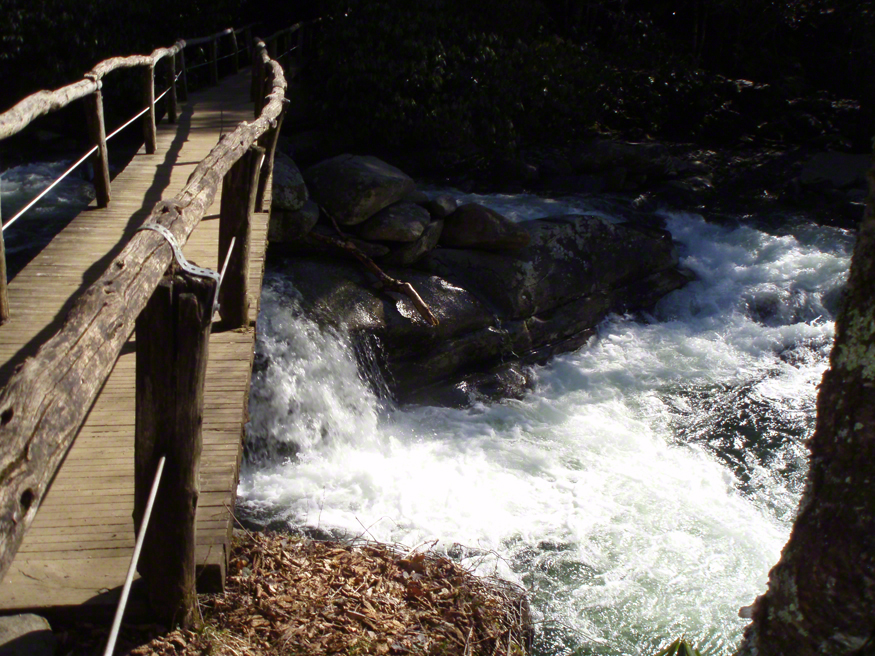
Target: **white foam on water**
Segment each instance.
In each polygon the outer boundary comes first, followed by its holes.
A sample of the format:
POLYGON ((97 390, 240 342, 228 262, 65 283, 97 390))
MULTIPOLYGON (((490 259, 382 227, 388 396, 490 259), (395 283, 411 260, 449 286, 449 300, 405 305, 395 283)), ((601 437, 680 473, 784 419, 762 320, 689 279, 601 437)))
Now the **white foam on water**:
MULTIPOLYGON (((68 221, 82 211, 95 196, 94 185, 81 178, 87 171, 86 167, 80 167, 57 185, 42 199, 17 220, 15 224, 7 230, 5 236, 7 252, 12 253, 46 243, 55 232, 57 223, 68 221)), ((73 161, 34 162, 12 167, 0 173, 0 211, 4 224, 22 208, 51 184, 73 161)))
MULTIPOLYGON (((538 624, 537 650, 544 654, 649 654, 684 632, 704 653, 731 654, 745 624, 736 613, 764 590, 766 577, 788 535, 805 473, 804 439, 813 428, 815 387, 823 373, 833 330, 830 297, 837 295, 847 270, 852 237, 840 231, 804 226, 778 237, 751 228, 712 226, 696 215, 667 216, 669 230, 683 245, 682 259, 700 278, 662 300, 649 317, 611 317, 589 344, 536 370, 537 387, 522 400, 468 408, 398 407, 380 400, 356 369, 352 350, 343 336, 321 330, 301 314, 288 283, 269 275, 259 322, 259 369, 253 381, 249 455, 239 487, 244 510, 299 526, 342 529, 353 534, 412 545, 438 538, 438 550, 465 544, 462 562, 482 573, 495 572, 529 587, 538 624)), ((499 202, 520 205, 520 216, 530 213, 529 198, 502 198, 499 202)))

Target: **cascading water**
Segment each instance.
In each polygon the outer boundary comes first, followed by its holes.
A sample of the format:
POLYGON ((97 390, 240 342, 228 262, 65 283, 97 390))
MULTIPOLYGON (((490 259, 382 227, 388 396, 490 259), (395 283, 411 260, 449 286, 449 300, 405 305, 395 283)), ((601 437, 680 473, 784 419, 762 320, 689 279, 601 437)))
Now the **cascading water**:
MULTIPOLYGON (((652 654, 669 639, 684 634, 706 654, 731 654, 746 623, 736 613, 764 590, 766 577, 789 533, 806 471, 804 440, 813 429, 816 388, 826 365, 833 334, 833 317, 849 263, 853 234, 789 219, 782 234, 710 224, 697 215, 667 215, 668 228, 682 247, 681 259, 700 279, 663 299, 649 316, 609 318, 588 345, 535 370, 536 388, 522 400, 466 408, 396 407, 358 373, 354 352, 344 335, 319 329, 300 312, 292 286, 272 273, 267 277, 259 326, 258 362, 252 388, 250 440, 239 492, 244 512, 293 526, 333 530, 413 545, 432 538, 471 568, 513 579, 529 589, 538 626, 536 645, 539 654, 652 654)), ((586 207, 586 200, 554 201, 518 196, 477 198, 519 220, 586 207)))

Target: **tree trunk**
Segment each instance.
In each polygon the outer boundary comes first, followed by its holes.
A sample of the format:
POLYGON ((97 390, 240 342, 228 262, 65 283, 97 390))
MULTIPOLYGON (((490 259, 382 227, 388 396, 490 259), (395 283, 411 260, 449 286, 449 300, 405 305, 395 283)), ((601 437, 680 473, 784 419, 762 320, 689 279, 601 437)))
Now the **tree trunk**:
POLYGON ((869 172, 870 193, 853 256, 846 295, 836 322, 836 336, 828 370, 823 378, 818 398, 816 430, 810 444, 810 471, 793 530, 777 565, 770 572, 768 591, 754 603, 753 616, 738 652, 739 656, 771 656, 827 654, 861 655, 875 653, 875 436, 875 205, 875 168, 869 172))

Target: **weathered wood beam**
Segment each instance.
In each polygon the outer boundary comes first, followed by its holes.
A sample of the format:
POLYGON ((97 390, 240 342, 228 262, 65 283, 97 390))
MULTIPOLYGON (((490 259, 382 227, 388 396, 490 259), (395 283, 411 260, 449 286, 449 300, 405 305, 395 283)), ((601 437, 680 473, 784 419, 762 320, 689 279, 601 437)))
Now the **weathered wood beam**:
POLYGON ((111 193, 109 167, 102 94, 100 87, 102 83, 98 81, 98 87, 95 92, 86 98, 86 115, 90 139, 93 144, 97 146, 97 150, 93 156, 94 182, 97 206, 102 208, 107 207, 111 199, 111 193))
POLYGON ((178 55, 179 57, 179 68, 181 72, 180 78, 181 82, 181 98, 184 102, 188 100, 187 70, 185 59, 184 49, 179 51, 178 55))
POLYGON ((179 624, 188 629, 195 628, 200 624, 195 583, 196 515, 200 491, 199 480, 204 404, 204 392, 215 281, 183 272, 164 276, 136 323, 136 410, 134 523, 138 535, 159 459, 164 456, 166 461, 140 558, 138 568, 146 583, 150 605, 160 621, 170 626, 179 624))
MULTIPOLYGON (((60 331, 43 345, 34 357, 26 360, 0 393, 0 567, 0 577, 6 574, 55 473, 134 328, 134 323, 159 283, 172 259, 170 246, 154 231, 141 231, 132 238, 99 279, 83 293, 68 314, 60 331)), ((268 64, 273 76, 273 89, 260 117, 250 123, 243 123, 224 138, 194 170, 183 190, 172 199, 158 203, 148 219, 168 228, 182 246, 214 200, 219 183, 236 161, 266 132, 281 113, 286 84, 281 68, 274 62, 268 64)))
POLYGON ((223 277, 223 283, 219 294, 220 312, 225 328, 234 329, 249 325, 249 309, 248 286, 252 216, 255 210, 256 196, 265 149, 255 145, 233 165, 223 180, 220 213, 219 242, 218 246, 219 264, 223 263, 233 240, 235 245, 223 277))
POLYGON ((0 114, 0 141, 19 132, 38 117, 60 109, 74 101, 88 96, 97 90, 97 81, 93 79, 84 79, 53 91, 39 91, 27 97, 2 114, 0 114))
POLYGON ((266 154, 262 166, 262 170, 258 182, 257 193, 255 199, 254 211, 259 212, 264 211, 264 202, 267 191, 267 185, 272 183, 272 177, 274 166, 275 154, 285 112, 282 112, 275 125, 266 133, 260 139, 260 143, 264 147, 266 154))
POLYGON ((232 43, 233 55, 231 59, 232 63, 232 70, 235 74, 239 72, 239 48, 237 39, 236 32, 232 31, 230 35, 232 43))
POLYGON ((210 63, 209 70, 209 83, 213 86, 217 85, 219 81, 218 68, 218 38, 214 38, 209 45, 209 59, 210 63))
POLYGON ((157 150, 157 135, 155 101, 154 74, 154 66, 149 65, 144 68, 142 75, 142 92, 143 102, 146 106, 148 110, 143 117, 143 131, 145 143, 145 150, 147 154, 154 154, 157 150))
POLYGON ((186 44, 180 40, 173 47, 156 49, 151 55, 138 55, 126 57, 115 57, 101 62, 85 75, 84 79, 53 91, 43 90, 30 95, 0 115, 0 141, 19 132, 38 117, 62 108, 74 101, 89 96, 97 89, 97 84, 107 73, 122 68, 155 65, 161 58, 174 55, 186 44))
POLYGON ((10 310, 8 296, 7 271, 5 253, 5 245, 2 230, 2 208, 0 208, 0 325, 7 322, 10 317, 10 310))
POLYGON ((177 90, 176 67, 176 56, 167 57, 167 66, 169 81, 169 92, 167 96, 167 105, 168 123, 175 124, 178 117, 178 103, 177 90))
POLYGON ((193 46, 201 45, 210 43, 221 37, 234 32, 234 28, 228 28, 222 31, 203 37, 186 41, 186 45, 193 46))

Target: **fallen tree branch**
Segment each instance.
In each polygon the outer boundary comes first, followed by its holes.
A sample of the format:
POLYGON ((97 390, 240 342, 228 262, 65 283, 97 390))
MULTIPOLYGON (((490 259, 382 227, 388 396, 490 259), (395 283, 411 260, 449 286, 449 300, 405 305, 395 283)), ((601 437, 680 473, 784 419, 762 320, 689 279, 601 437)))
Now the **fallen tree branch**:
MULTIPOLYGON (((366 269, 376 276, 380 283, 385 289, 406 295, 411 301, 422 318, 432 326, 437 326, 439 322, 430 309, 410 283, 400 281, 389 276, 370 258, 346 238, 336 237, 311 231, 308 236, 318 241, 331 245, 348 253, 361 263, 366 269)), ((319 208, 323 212, 337 225, 333 218, 321 207, 319 208)), ((344 234, 338 229, 339 234, 344 234)))

